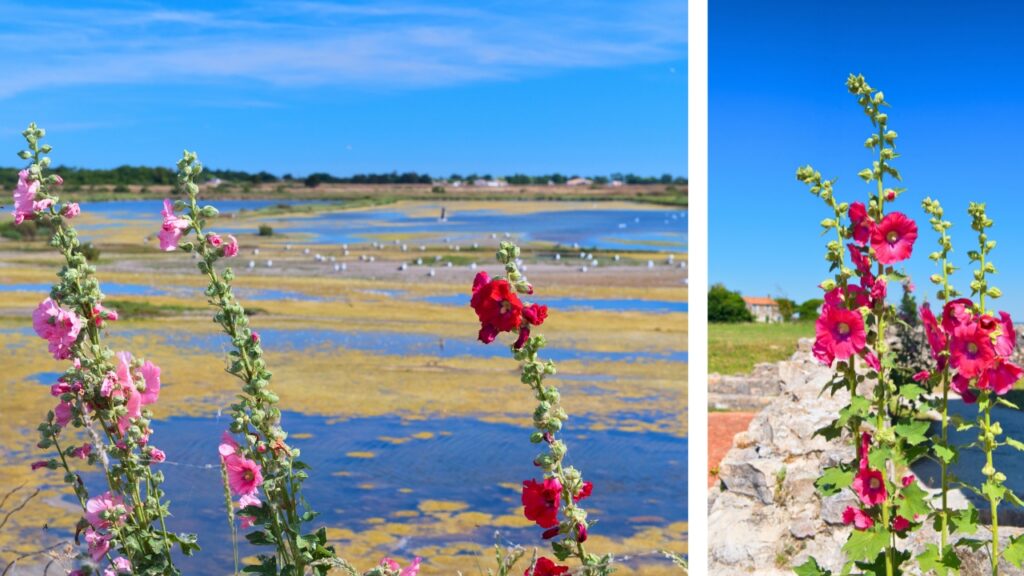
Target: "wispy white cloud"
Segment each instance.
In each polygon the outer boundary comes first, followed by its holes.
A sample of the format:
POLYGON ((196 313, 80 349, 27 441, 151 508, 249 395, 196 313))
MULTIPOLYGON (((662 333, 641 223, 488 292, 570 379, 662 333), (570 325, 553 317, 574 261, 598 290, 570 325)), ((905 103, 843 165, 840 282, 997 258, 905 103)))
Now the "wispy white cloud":
MULTIPOLYGON (((490 80, 508 80, 548 73, 558 69, 611 67, 685 59, 686 4, 680 1, 648 0, 637 2, 522 2, 481 4, 470 7, 383 2, 333 4, 326 2, 277 3, 255 2, 220 10, 189 11, 141 5, 137 8, 46 8, 46 25, 27 32, 0 33, 0 74, 6 79, 0 86, 0 98, 32 90, 72 85, 116 85, 251 80, 277 86, 313 87, 330 85, 399 88, 418 88, 490 80)), ((10 21, 26 18, 39 8, 0 4, 10 21)))

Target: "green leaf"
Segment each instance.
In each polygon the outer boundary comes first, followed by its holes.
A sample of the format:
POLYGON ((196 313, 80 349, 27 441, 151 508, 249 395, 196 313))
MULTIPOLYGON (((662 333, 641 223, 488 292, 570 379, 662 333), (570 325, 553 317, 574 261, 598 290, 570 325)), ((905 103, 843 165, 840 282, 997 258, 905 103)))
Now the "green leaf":
POLYGON ((923 387, 915 384, 907 384, 899 387, 900 395, 910 400, 915 400, 919 397, 927 392, 923 387))
POLYGON ((824 496, 831 496, 840 492, 844 489, 850 486, 854 477, 854 471, 845 469, 841 466, 827 468, 823 471, 821 476, 814 482, 820 494, 824 496))
POLYGON ((1003 486, 989 479, 982 485, 982 492, 990 501, 994 500, 997 504, 1003 500, 1006 493, 1006 488, 1003 486))
POLYGON ((938 576, 949 576, 950 573, 956 574, 960 567, 961 563, 952 546, 947 545, 945 549, 941 553, 937 545, 933 543, 927 545, 924 552, 917 557, 922 573, 926 574, 933 572, 938 576))
POLYGON ((877 557, 880 552, 885 548, 889 540, 890 534, 888 530, 882 528, 876 531, 854 531, 846 543, 843 547, 843 551, 849 559, 856 561, 859 560, 871 560, 877 557))
POLYGON ((1021 410, 1018 406, 1012 402, 1009 401, 1002 397, 997 397, 996 401, 997 403, 1008 407, 1017 410, 1021 410))
POLYGON ((794 568, 794 572, 799 576, 831 576, 832 572, 828 570, 821 568, 818 564, 815 558, 811 557, 803 564, 794 568))
POLYGON ((909 445, 919 445, 927 440, 927 431, 931 424, 927 421, 916 421, 908 424, 898 424, 893 428, 898 437, 903 438, 909 445))
POLYGON ((900 491, 901 498, 898 504, 898 514, 908 519, 912 519, 917 515, 926 515, 930 510, 927 492, 921 487, 919 482, 914 482, 900 491))
POLYGON ((967 508, 950 512, 950 516, 951 532, 957 532, 968 535, 973 534, 977 531, 979 519, 979 512, 972 504, 968 504, 967 508))
POLYGON ((947 447, 936 444, 933 446, 933 450, 936 456, 943 462, 948 465, 954 461, 957 455, 955 451, 947 447))
POLYGON ((1024 535, 1010 538, 1010 544, 1003 550, 1002 554, 1005 559, 1016 567, 1021 568, 1024 563, 1024 535))

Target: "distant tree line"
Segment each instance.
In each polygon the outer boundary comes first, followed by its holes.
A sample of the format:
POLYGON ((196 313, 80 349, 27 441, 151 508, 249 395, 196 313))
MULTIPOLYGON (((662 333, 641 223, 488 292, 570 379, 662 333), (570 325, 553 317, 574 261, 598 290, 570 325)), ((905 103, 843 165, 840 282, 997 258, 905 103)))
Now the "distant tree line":
MULTIPOLYGON (((201 181, 216 179, 239 184, 252 184, 301 182, 309 188, 324 184, 429 184, 437 180, 472 182, 479 180, 490 181, 496 179, 490 174, 452 174, 446 178, 412 172, 368 173, 342 177, 323 172, 310 174, 304 178, 297 178, 288 173, 280 177, 265 171, 255 173, 233 170, 205 169, 201 181)), ((122 166, 111 169, 88 169, 58 166, 53 170, 62 176, 66 185, 83 187, 94 186, 130 186, 173 185, 176 181, 176 171, 167 167, 122 166)), ((601 185, 616 181, 631 185, 664 184, 686 184, 688 179, 665 173, 659 177, 646 177, 633 174, 614 173, 609 175, 588 177, 593 183, 601 185)), ((579 175, 565 175, 558 173, 535 176, 517 173, 503 178, 508 184, 517 186, 530 185, 563 184, 579 175)), ((18 168, 0 168, 0 178, 4 182, 16 181, 18 168)))
MULTIPOLYGON (((753 317, 747 308, 740 292, 730 290, 721 284, 714 284, 708 291, 708 318, 710 322, 720 322, 729 323, 753 321, 753 317)), ((820 298, 815 298, 799 303, 787 298, 774 298, 779 306, 779 310, 784 322, 796 321, 801 322, 811 322, 817 319, 821 306, 824 301, 820 298)))

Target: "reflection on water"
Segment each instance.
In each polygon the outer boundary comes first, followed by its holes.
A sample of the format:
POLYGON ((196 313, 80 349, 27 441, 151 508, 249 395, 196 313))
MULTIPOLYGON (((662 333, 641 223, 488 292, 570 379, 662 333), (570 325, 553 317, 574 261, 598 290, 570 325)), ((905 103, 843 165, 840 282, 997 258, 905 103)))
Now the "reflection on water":
MULTIPOLYGON (((519 491, 508 486, 540 475, 531 463, 538 449, 527 440, 532 429, 465 418, 406 420, 399 417, 362 418, 334 423, 322 418, 286 412, 283 422, 313 473, 306 483, 306 497, 322 515, 313 524, 359 531, 373 529, 372 518, 387 517, 391 512, 416 510, 427 500, 464 502, 471 511, 496 516, 520 513, 519 491)), ((599 521, 594 532, 617 538, 630 536, 642 527, 666 525, 687 520, 687 439, 661 434, 587 430, 583 440, 573 431, 587 428, 585 419, 572 419, 564 436, 570 448, 566 462, 581 469, 596 486, 587 506, 599 521)), ((231 555, 216 447, 229 419, 223 418, 175 418, 157 423, 153 442, 167 453, 165 486, 173 509, 189 511, 171 520, 170 529, 198 532, 203 549, 196 558, 183 560, 186 573, 196 572, 194 566, 213 563, 218 569, 204 568, 202 573, 230 573, 231 555)), ((493 526, 479 526, 475 531, 447 537, 440 531, 429 537, 410 536, 380 553, 413 554, 420 547, 449 542, 470 542, 485 547, 493 543, 493 526)), ((501 529, 505 538, 526 545, 542 545, 539 529, 501 529)), ((389 519, 397 523, 424 523, 424 516, 410 514, 408 518, 389 519)), ((243 544, 242 556, 254 552, 243 544)))
MULTIPOLYGON (((426 355, 443 358, 466 356, 478 358, 507 358, 509 353, 507 347, 499 345, 484 346, 474 339, 444 338, 429 334, 376 331, 350 331, 327 329, 295 329, 267 328, 259 330, 262 346, 269 351, 296 351, 341 348, 371 352, 381 355, 426 355)), ((687 351, 656 352, 643 350, 637 351, 598 351, 582 350, 570 347, 549 346, 543 349, 542 357, 558 361, 573 360, 631 362, 639 360, 686 362, 689 357, 687 351)), ((159 330, 121 330, 117 337, 148 336, 161 339, 166 345, 188 350, 224 350, 228 345, 222 334, 159 330)))
MULTIPOLYGON (((448 221, 442 222, 435 217, 413 217, 399 211, 378 208, 364 211, 335 212, 297 220, 283 216, 266 218, 271 225, 290 223, 287 231, 312 235, 310 242, 323 243, 355 243, 372 241, 377 236, 387 232, 425 234, 424 241, 437 242, 447 238, 453 243, 473 241, 490 234, 511 231, 520 242, 538 241, 600 249, 621 249, 658 250, 667 248, 686 250, 687 213, 676 210, 602 210, 544 211, 525 214, 511 214, 490 210, 449 211, 448 221), (500 222, 502 230, 495 230, 496 222, 500 222), (619 229, 619 224, 627 222, 627 227, 619 229)), ((253 226, 249 224, 247 228, 237 227, 234 231, 244 231, 253 226)), ((232 230, 229 222, 224 229, 232 230)))

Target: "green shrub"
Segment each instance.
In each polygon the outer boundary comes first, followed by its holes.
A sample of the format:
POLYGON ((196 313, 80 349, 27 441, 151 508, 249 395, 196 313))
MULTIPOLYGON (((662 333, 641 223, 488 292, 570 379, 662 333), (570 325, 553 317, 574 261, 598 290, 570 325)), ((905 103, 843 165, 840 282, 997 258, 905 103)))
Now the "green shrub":
POLYGON ((273 236, 274 232, 272 227, 267 224, 260 224, 258 228, 258 236, 273 236))

